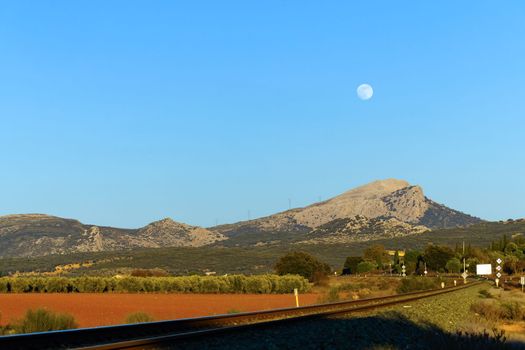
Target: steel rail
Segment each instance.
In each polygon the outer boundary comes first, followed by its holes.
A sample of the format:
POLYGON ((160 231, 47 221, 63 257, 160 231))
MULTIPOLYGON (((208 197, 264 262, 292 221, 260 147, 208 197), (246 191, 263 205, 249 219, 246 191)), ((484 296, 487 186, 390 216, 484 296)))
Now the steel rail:
POLYGON ((447 293, 476 285, 482 282, 474 282, 464 285, 435 290, 420 291, 397 295, 323 304, 319 304, 300 307, 268 310, 227 315, 212 316, 133 324, 67 330, 14 335, 0 337, 0 349, 49 349, 74 348, 86 350, 133 349, 142 349, 161 344, 172 343, 185 339, 226 332, 230 332, 248 328, 264 327, 282 323, 347 313, 355 311, 363 311, 392 305, 447 293))

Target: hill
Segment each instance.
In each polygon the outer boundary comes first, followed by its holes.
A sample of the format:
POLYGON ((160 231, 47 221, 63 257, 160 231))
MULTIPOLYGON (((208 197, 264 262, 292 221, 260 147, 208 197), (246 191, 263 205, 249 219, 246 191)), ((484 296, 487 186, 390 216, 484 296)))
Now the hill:
POLYGON ((210 231, 206 229, 175 222, 170 219, 166 219, 152 223, 140 229, 124 229, 83 224, 79 221, 40 214, 27 214, 25 215, 11 215, 0 217, 0 257, 17 256, 33 256, 55 254, 65 254, 77 252, 86 252, 109 251, 147 247, 151 248, 169 246, 179 247, 184 246, 196 247, 208 244, 226 238, 219 233, 210 231))
POLYGON ((345 229, 341 230, 343 221, 347 224, 358 221, 367 220, 367 232, 374 231, 373 235, 367 238, 376 239, 382 237, 387 238, 397 234, 409 234, 420 233, 429 229, 438 229, 456 227, 463 227, 482 222, 483 220, 449 208, 433 201, 425 196, 420 186, 414 186, 403 180, 389 179, 373 182, 346 192, 331 199, 302 208, 297 208, 261 218, 227 225, 220 225, 209 229, 228 236, 229 240, 223 243, 227 245, 262 244, 269 242, 306 239, 310 236, 323 232, 338 235, 340 240, 365 240, 367 236, 362 235, 362 225, 356 230, 352 229, 352 225, 347 225, 345 229), (383 225, 378 221, 387 221, 383 225), (395 227, 401 229, 396 232, 395 227))
POLYGON ((503 236, 525 235, 525 219, 502 222, 485 222, 464 228, 445 229, 425 232, 417 235, 410 235, 370 241, 330 244, 323 243, 309 244, 288 243, 253 247, 225 247, 203 246, 198 248, 186 247, 143 248, 133 250, 109 252, 89 252, 28 258, 0 258, 0 275, 19 271, 54 271, 57 265, 78 264, 87 261, 91 262, 83 267, 71 270, 70 274, 77 275, 83 274, 104 275, 111 275, 128 272, 136 268, 162 268, 174 274, 202 273, 206 271, 215 271, 219 274, 228 273, 263 273, 271 271, 277 259, 288 251, 297 250, 310 252, 330 264, 335 268, 341 268, 346 256, 359 255, 372 244, 381 244, 390 249, 424 249, 428 243, 453 246, 463 244, 487 248, 493 240, 498 240, 503 236))
POLYGON ((432 229, 463 227, 482 222, 482 220, 436 203, 426 197, 421 187, 411 185, 405 181, 392 179, 373 182, 346 192, 331 199, 302 208, 297 208, 258 219, 208 228, 197 227, 174 221, 170 217, 137 229, 127 229, 83 224, 77 220, 39 214, 11 215, 0 217, 0 257, 19 256, 28 257, 42 255, 124 250, 138 248, 223 246, 232 247, 256 246, 295 243, 328 243, 333 244, 365 241, 420 234, 432 229))

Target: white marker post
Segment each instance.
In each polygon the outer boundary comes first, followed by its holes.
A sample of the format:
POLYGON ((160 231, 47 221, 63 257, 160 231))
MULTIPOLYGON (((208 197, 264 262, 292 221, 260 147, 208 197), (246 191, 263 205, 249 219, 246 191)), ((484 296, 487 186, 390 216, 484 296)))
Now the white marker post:
POLYGON ((298 290, 297 288, 294 288, 294 292, 296 303, 296 307, 299 307, 298 290))
POLYGON ((525 278, 525 277, 522 276, 520 279, 520 283, 522 288, 522 292, 524 292, 525 278))
POLYGON ((500 272, 502 268, 501 267, 502 260, 499 257, 496 261, 498 265, 497 264, 496 269, 498 272, 496 274, 496 278, 495 280, 496 286, 498 289, 499 285, 499 282, 502 275, 500 272))

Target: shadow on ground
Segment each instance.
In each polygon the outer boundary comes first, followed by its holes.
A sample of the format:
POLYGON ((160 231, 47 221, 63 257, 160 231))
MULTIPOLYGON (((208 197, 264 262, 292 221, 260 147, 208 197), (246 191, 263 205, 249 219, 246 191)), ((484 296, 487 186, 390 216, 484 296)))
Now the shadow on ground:
POLYGON ((525 349, 525 343, 513 342, 508 341, 504 334, 489 329, 483 333, 448 333, 431 324, 417 324, 397 313, 393 312, 382 316, 374 316, 359 318, 335 318, 303 321, 295 323, 267 326, 254 330, 245 330, 238 332, 218 335, 177 344, 176 349, 444 349, 448 350, 491 349, 525 349))

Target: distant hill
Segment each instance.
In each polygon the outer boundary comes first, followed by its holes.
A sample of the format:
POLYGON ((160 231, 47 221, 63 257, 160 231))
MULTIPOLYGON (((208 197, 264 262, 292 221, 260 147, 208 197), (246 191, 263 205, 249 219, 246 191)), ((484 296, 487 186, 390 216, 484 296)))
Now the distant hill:
POLYGON ((28 214, 24 215, 10 215, 0 217, 0 257, 13 256, 32 256, 81 252, 113 251, 117 250, 147 247, 151 248, 169 246, 182 247, 186 246, 193 247, 200 247, 226 238, 219 233, 210 231, 206 229, 175 222, 170 219, 166 219, 152 223, 140 229, 124 229, 83 224, 76 220, 62 218, 40 214, 28 214))
POLYGON ((380 244, 389 249, 423 249, 429 244, 448 245, 452 247, 463 244, 480 247, 488 247, 492 241, 497 241, 504 235, 511 237, 519 235, 525 236, 525 219, 501 222, 485 222, 462 228, 442 229, 413 235, 399 236, 369 241, 361 241, 346 243, 332 243, 300 244, 292 243, 245 247, 224 247, 204 246, 196 248, 188 247, 140 248, 125 251, 103 252, 83 252, 60 255, 50 255, 42 257, 23 258, 17 257, 0 259, 0 275, 18 271, 55 271, 55 266, 92 261, 89 267, 84 267, 67 272, 76 275, 87 274, 102 275, 111 275, 128 272, 136 268, 161 268, 175 274, 202 273, 206 271, 214 271, 219 274, 228 273, 262 273, 271 272, 278 258, 291 250, 308 251, 339 270, 347 256, 361 255, 366 248, 373 244, 380 244))
POLYGON ((258 246, 271 244, 306 243, 328 243, 332 244, 365 241, 420 234, 430 230, 455 227, 463 227, 482 222, 480 219, 440 205, 425 197, 422 188, 401 180, 389 179, 373 182, 346 192, 331 199, 302 208, 296 208, 258 219, 208 228, 193 226, 177 222, 167 218, 138 229, 125 229, 84 224, 76 220, 40 214, 9 215, 0 217, 0 257, 19 256, 32 256, 81 252, 115 251, 138 248, 224 246, 258 246))

